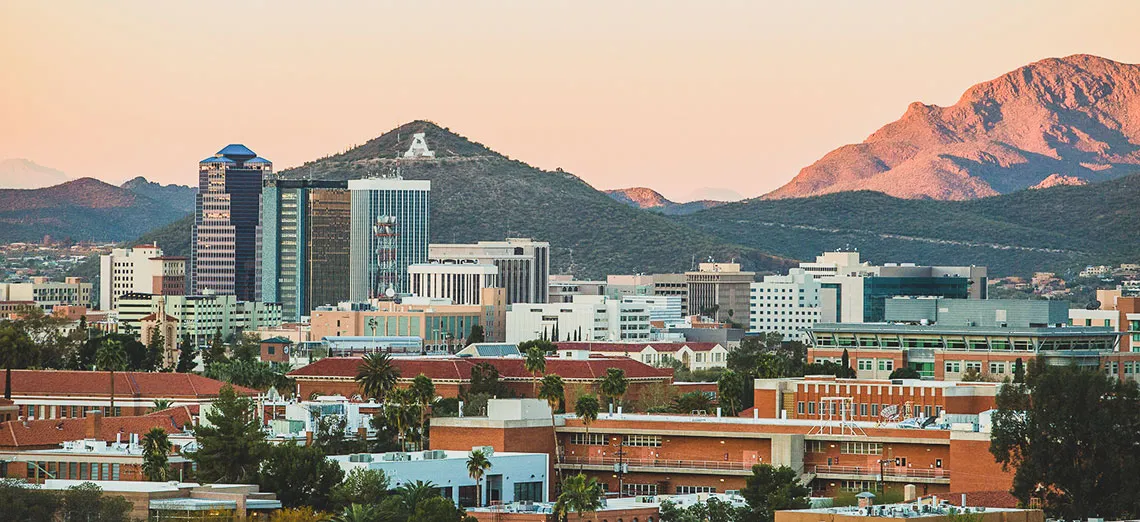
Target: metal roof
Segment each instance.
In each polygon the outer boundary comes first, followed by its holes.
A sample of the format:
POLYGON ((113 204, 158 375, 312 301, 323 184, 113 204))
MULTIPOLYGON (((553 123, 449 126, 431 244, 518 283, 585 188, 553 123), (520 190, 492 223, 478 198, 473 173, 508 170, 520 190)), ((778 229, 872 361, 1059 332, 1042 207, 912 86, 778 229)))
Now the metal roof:
POLYGON ((247 147, 241 144, 230 144, 216 153, 240 161, 246 161, 257 157, 257 154, 247 147))

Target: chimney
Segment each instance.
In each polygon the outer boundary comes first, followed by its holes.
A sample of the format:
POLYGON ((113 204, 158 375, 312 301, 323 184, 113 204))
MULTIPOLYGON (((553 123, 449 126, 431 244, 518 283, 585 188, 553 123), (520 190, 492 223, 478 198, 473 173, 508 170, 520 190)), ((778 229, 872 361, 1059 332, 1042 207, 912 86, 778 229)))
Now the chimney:
POLYGON ((89 410, 85 419, 85 439, 98 439, 100 435, 102 427, 102 410, 89 410))

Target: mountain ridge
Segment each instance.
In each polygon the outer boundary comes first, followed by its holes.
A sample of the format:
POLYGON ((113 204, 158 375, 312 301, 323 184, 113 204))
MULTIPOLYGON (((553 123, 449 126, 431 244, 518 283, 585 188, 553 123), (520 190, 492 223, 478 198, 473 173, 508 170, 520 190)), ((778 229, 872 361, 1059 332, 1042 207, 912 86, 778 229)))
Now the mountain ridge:
POLYGON ((800 171, 791 181, 761 198, 782 199, 858 190, 874 190, 901 198, 958 200, 992 196, 1032 187, 1054 173, 1096 182, 1124 176, 1140 165, 1140 65, 1126 64, 1084 53, 1060 58, 1046 58, 968 88, 956 103, 948 107, 911 102, 902 117, 881 127, 860 143, 841 146, 800 171))
POLYGON ((615 200, 636 208, 658 212, 668 215, 680 215, 689 214, 724 204, 726 202, 711 200, 700 200, 681 203, 672 201, 653 189, 645 187, 631 187, 622 189, 611 189, 601 191, 615 200))

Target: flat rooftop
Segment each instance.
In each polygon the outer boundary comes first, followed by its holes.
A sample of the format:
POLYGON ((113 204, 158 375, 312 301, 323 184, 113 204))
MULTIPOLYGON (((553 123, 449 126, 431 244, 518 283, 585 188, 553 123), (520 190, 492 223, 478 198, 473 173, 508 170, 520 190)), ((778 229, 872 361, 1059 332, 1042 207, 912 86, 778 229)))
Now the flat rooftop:
MULTIPOLYGON (((336 455, 328 456, 327 459, 339 462, 360 462, 364 463, 371 462, 400 462, 437 460, 448 460, 461 459, 466 461, 470 455, 471 451, 453 450, 425 450, 423 451, 374 453, 366 453, 347 455, 336 455), (350 460, 354 457, 359 458, 360 455, 367 455, 372 460, 360 461, 350 460), (442 458, 433 456, 442 454, 442 458)), ((506 452, 494 451, 488 458, 528 456, 546 456, 545 453, 506 452)))
MULTIPOLYGON (((855 506, 818 508, 799 510, 788 510, 795 513, 830 514, 857 517, 890 518, 911 518, 944 517, 949 516, 952 508, 956 513, 962 514, 963 509, 946 504, 934 505, 930 504, 911 503, 907 504, 894 504, 874 505, 864 508, 855 506)), ((966 507, 965 513, 999 512, 1017 512, 1026 510, 1006 508, 966 507)))
POLYGON ((1118 336, 1122 334, 1108 327, 1064 326, 1060 327, 975 327, 956 325, 927 325, 884 323, 817 323, 811 327, 811 332, 828 333, 867 333, 954 335, 979 336, 1069 337, 1074 336, 1118 336))

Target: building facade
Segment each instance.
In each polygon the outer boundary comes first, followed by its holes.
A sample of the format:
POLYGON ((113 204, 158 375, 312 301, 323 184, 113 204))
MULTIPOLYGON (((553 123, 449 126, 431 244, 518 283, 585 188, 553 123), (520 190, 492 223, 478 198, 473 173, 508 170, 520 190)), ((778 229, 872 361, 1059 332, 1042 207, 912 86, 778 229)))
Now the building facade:
POLYGON ((785 339, 794 340, 806 340, 808 331, 820 318, 820 299, 821 283, 803 269, 792 268, 786 276, 775 275, 765 276, 762 282, 752 283, 750 287, 749 333, 763 333, 774 332, 783 334, 785 339))
POLYGON ((550 246, 548 242, 536 241, 529 238, 508 238, 504 241, 481 241, 475 244, 431 244, 429 250, 429 258, 433 263, 456 264, 491 264, 499 268, 499 284, 506 289, 507 304, 522 303, 546 303, 549 299, 549 287, 550 281, 549 260, 550 246))
POLYGON ((198 192, 196 196, 195 219, 192 232, 190 268, 190 294, 212 293, 222 295, 236 295, 241 301, 253 301, 259 298, 260 285, 257 242, 258 238, 260 197, 263 178, 272 174, 272 163, 241 144, 231 144, 199 163, 198 192))
POLYGON ((283 319, 294 322, 308 315, 314 307, 339 303, 349 298, 349 280, 345 275, 349 272, 350 244, 348 230, 351 223, 350 193, 346 181, 324 180, 284 180, 269 178, 264 181, 261 197, 261 282, 263 302, 281 302, 283 319))
POLYGON ((120 297, 118 308, 119 331, 142 332, 142 319, 152 314, 167 314, 177 326, 178 337, 189 334, 197 346, 205 345, 217 332, 225 339, 246 332, 251 332, 263 327, 274 327, 281 324, 281 304, 241 301, 234 295, 178 296, 165 296, 145 294, 127 294, 120 297))
POLYGON ((63 282, 51 281, 44 277, 34 277, 31 282, 19 283, 0 283, 0 302, 15 303, 8 305, 18 307, 23 303, 30 302, 47 312, 52 312, 56 306, 93 306, 92 295, 93 284, 85 282, 81 277, 67 277, 63 282))
POLYGON ((120 296, 129 293, 145 293, 159 295, 181 295, 185 293, 186 281, 186 257, 164 256, 162 250, 155 245, 141 245, 130 248, 114 248, 110 254, 100 255, 100 288, 99 297, 101 310, 111 310, 116 308, 120 296))
POLYGON ((484 294, 483 288, 499 288, 499 269, 495 265, 426 263, 409 265, 408 270, 410 283, 409 292, 416 296, 437 299, 447 299, 458 305, 481 305, 484 294))
POLYGON ((484 331, 484 338, 489 341, 501 341, 503 337, 506 308, 502 288, 484 288, 480 305, 453 305, 447 300, 414 299, 406 298, 400 302, 380 301, 365 307, 324 307, 313 311, 311 321, 311 336, 315 341, 330 337, 352 336, 356 337, 401 336, 420 337, 425 347, 432 351, 442 347, 451 348, 464 346, 473 326, 481 326, 484 331))
POLYGON ((509 305, 506 314, 506 342, 517 344, 532 339, 547 339, 555 342, 564 341, 649 341, 651 334, 649 307, 644 304, 628 303, 599 296, 574 296, 573 302, 540 304, 518 303, 509 305))
POLYGON ((742 272, 738 263, 723 263, 709 262, 699 264, 697 271, 685 273, 688 290, 688 315, 707 315, 719 321, 747 322, 750 300, 750 286, 755 280, 755 272, 742 272))
POLYGON ((347 184, 351 195, 350 256, 349 277, 349 299, 357 303, 389 295, 405 294, 409 292, 408 265, 427 262, 430 225, 430 180, 406 180, 398 176, 388 177, 351 180, 347 184))

